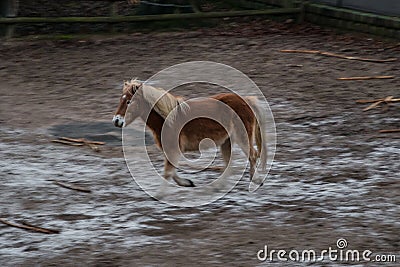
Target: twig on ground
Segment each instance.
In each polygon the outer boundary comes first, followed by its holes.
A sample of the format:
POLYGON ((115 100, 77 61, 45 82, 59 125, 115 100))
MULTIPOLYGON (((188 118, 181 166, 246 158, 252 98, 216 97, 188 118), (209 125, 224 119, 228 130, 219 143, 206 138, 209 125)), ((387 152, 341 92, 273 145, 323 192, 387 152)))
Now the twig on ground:
POLYGON ((100 150, 99 147, 91 143, 84 143, 91 148, 93 150, 97 152, 101 151, 100 150))
POLYGON ((87 193, 91 193, 91 190, 89 189, 78 186, 72 185, 57 181, 54 181, 55 184, 65 188, 78 191, 87 193))
POLYGON ((297 50, 283 49, 285 50, 280 50, 280 52, 289 53, 299 53, 314 54, 328 56, 333 57, 350 60, 354 60, 372 62, 381 63, 392 62, 397 60, 397 58, 380 59, 362 58, 363 57, 347 56, 343 55, 334 53, 321 51, 317 50, 297 50))
POLYGON ((85 144, 81 143, 72 143, 67 141, 55 139, 56 140, 51 140, 51 142, 64 144, 74 146, 82 146, 85 144))
POLYGON ((378 101, 374 103, 363 109, 363 111, 367 111, 374 108, 378 106, 382 103, 384 103, 384 101, 378 101))
POLYGON ((344 80, 348 81, 357 80, 363 80, 380 79, 391 79, 396 78, 393 76, 361 76, 357 77, 345 77, 337 78, 337 80, 344 80))
POLYGON ((21 221, 21 224, 26 226, 31 227, 42 229, 49 231, 55 234, 59 234, 61 231, 56 229, 52 229, 40 227, 35 226, 27 222, 23 221, 21 221))
POLYGON ((363 103, 361 104, 366 103, 372 103, 380 101, 383 101, 384 99, 385 98, 381 98, 377 99, 366 99, 356 100, 356 103, 363 103))
POLYGON ((389 105, 390 102, 395 102, 400 101, 400 99, 394 99, 393 96, 389 96, 387 97, 382 100, 376 102, 372 104, 366 108, 363 109, 363 111, 366 111, 376 107, 382 103, 385 103, 389 105))
POLYGON ((97 152, 100 151, 99 147, 96 145, 103 145, 106 143, 104 142, 94 141, 88 140, 84 138, 79 138, 79 139, 64 137, 60 137, 60 138, 56 140, 52 140, 52 142, 54 142, 68 145, 75 146, 81 146, 85 145, 90 147, 93 150, 97 152))
POLYGON ((379 133, 393 133, 400 132, 400 129, 383 129, 385 130, 380 130, 379 133))
POLYGON ((356 100, 356 103, 373 103, 367 107, 362 110, 365 111, 366 111, 374 108, 378 106, 383 103, 390 105, 391 103, 398 102, 400 101, 400 98, 395 98, 392 96, 387 96, 386 98, 374 99, 368 100, 362 99, 364 100, 356 100))
POLYGON ((86 143, 98 145, 104 145, 105 143, 106 142, 94 141, 93 141, 82 138, 77 139, 65 137, 61 137, 58 139, 72 142, 81 143, 86 143))
POLYGON ((4 224, 9 226, 18 228, 28 230, 34 231, 47 234, 57 234, 61 232, 58 230, 49 229, 32 225, 25 222, 24 222, 21 224, 22 225, 11 222, 5 220, 0 218, 0 222, 4 224))
POLYGON ((397 44, 384 48, 384 50, 392 49, 396 49, 396 48, 400 47, 400 43, 397 43, 397 44))

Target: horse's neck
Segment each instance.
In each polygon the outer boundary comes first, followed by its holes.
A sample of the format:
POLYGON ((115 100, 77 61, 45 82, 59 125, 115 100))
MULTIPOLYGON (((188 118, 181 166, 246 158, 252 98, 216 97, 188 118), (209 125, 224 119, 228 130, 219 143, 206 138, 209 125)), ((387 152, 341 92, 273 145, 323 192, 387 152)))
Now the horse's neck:
POLYGON ((147 126, 157 133, 161 133, 162 128, 164 121, 164 120, 158 113, 153 110, 152 110, 149 115, 146 122, 147 126))
POLYGON ((146 124, 152 131, 156 140, 157 144, 161 147, 161 133, 163 125, 165 120, 156 112, 155 112, 153 108, 146 119, 146 117, 142 117, 143 121, 145 121, 146 124))

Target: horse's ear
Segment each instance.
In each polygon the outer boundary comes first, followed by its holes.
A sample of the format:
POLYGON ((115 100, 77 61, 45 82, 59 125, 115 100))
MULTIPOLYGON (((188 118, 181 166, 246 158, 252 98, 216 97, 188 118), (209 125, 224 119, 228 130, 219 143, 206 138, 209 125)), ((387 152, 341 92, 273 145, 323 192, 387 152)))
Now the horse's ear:
POLYGON ((136 83, 133 87, 134 92, 138 91, 140 89, 143 87, 143 83, 139 82, 141 83, 136 83))

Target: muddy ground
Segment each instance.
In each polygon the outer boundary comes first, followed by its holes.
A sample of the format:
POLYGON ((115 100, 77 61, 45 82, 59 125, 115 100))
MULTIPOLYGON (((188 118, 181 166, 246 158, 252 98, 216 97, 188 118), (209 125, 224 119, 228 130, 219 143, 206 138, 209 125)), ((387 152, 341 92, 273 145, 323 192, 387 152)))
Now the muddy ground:
MULTIPOLYGON (((374 254, 394 254, 400 262, 400 156, 399 133, 379 134, 378 130, 400 128, 399 105, 362 112, 366 105, 356 104, 355 100, 399 96, 400 81, 399 76, 400 62, 374 63, 303 54, 284 54, 279 49, 316 49, 349 55, 383 59, 400 57, 400 48, 395 42, 354 34, 340 34, 308 26, 285 25, 267 22, 253 25, 230 25, 226 28, 177 32, 88 37, 65 41, 41 40, 19 40, 0 43, 0 89, 1 93, 0 126, 1 149, 0 180, 0 218, 15 222, 24 221, 37 225, 61 230, 61 234, 47 235, 0 225, 0 266, 84 266, 261 266, 270 264, 280 266, 283 262, 260 262, 256 253, 266 245, 271 249, 299 250, 336 248, 336 239, 346 238, 349 249, 371 250, 374 254), (111 125, 111 119, 118 100, 122 80, 137 76, 143 80, 166 67, 191 60, 211 60, 235 67, 253 79, 265 94, 275 117, 277 136, 277 151, 271 172, 263 187, 253 194, 246 191, 247 179, 242 180, 232 192, 213 204, 192 208, 178 208, 157 202, 141 191, 133 181, 123 158, 120 131, 111 125), (73 147, 49 142, 57 136, 84 137, 108 142, 97 153, 86 147, 73 147), (366 75, 395 75, 395 79, 360 81, 337 81, 337 77, 360 76, 366 75), (62 188, 54 184, 54 180, 77 184, 91 189, 92 193, 83 193, 62 188)), ((345 264, 326 260, 314 264, 289 262, 284 265, 305 265, 328 266, 345 264)), ((198 96, 195 91, 186 90, 182 93, 187 97, 198 96)), ((201 174, 195 174, 193 181, 205 179, 201 174)), ((161 155, 156 163, 162 169, 161 155)), ((139 165, 136 171, 146 172, 139 165)), ((395 262, 384 266, 396 266, 395 262)))

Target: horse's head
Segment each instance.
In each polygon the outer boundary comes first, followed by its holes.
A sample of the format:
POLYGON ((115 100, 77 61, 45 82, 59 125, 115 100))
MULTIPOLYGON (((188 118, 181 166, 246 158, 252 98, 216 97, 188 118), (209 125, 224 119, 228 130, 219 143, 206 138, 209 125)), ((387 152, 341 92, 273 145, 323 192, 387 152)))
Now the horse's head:
MULTIPOLYGON (((142 87, 142 83, 136 80, 137 79, 133 79, 130 81, 125 81, 123 87, 122 94, 120 98, 120 102, 114 115, 113 120, 112 119, 113 123, 116 127, 121 127, 125 126, 131 122, 134 120, 132 119, 127 119, 124 117, 130 115, 126 112, 129 111, 130 107, 131 107, 131 103, 135 101, 134 97, 138 90, 142 87)), ((137 106, 137 102, 136 105, 134 106, 137 106)))

